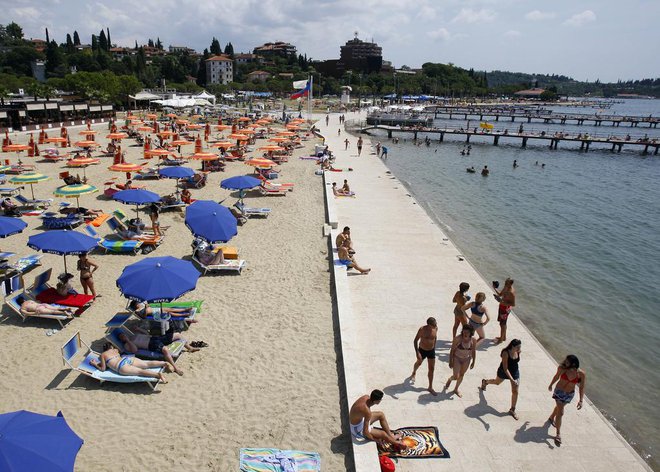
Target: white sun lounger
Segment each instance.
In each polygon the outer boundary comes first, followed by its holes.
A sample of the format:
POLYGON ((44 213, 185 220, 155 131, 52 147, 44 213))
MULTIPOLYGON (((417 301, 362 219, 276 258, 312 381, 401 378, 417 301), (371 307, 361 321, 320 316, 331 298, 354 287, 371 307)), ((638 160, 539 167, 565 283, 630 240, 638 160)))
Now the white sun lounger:
POLYGON ((246 264, 246 260, 236 259, 225 259, 225 263, 221 264, 209 265, 205 265, 198 260, 197 255, 197 251, 193 251, 192 260, 199 265, 205 275, 209 271, 231 271, 240 273, 246 264))

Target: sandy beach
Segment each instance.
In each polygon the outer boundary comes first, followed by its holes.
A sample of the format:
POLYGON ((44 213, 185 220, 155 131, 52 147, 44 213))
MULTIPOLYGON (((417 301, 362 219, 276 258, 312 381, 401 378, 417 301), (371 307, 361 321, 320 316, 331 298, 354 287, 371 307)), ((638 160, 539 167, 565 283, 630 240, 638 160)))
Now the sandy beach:
MULTIPOLYGON (((240 447, 269 447, 315 451, 321 454, 323 471, 351 469, 350 442, 342 432, 340 411, 345 402, 338 385, 338 357, 340 350, 331 295, 327 240, 323 235, 323 187, 313 161, 298 160, 298 156, 308 155, 315 141, 310 139, 282 166, 281 182, 295 182, 295 190, 284 197, 265 197, 249 192, 246 203, 273 209, 269 219, 249 219, 230 244, 240 248, 240 257, 248 262, 241 275, 208 275, 200 278, 196 290, 186 295, 183 300, 205 300, 199 322, 183 333, 189 341, 202 340, 210 345, 197 353, 183 354, 177 364, 184 372, 184 376, 169 375, 169 382, 153 393, 147 386, 102 384, 63 367, 59 349, 76 331, 97 350, 101 348, 105 322, 127 304, 114 283, 124 267, 148 256, 93 253, 89 257, 101 266, 94 275, 98 294, 102 294, 84 314, 50 337, 45 333, 59 325, 51 320, 30 320, 24 323, 4 306, 0 326, 4 354, 0 367, 1 411, 24 409, 51 415, 61 410, 70 425, 85 441, 77 459, 76 470, 115 470, 175 469, 224 471, 237 470, 240 447)), ((179 212, 161 213, 161 225, 167 228, 164 242, 151 256, 190 257, 192 236, 179 212)), ((219 187, 219 181, 230 176, 251 173, 253 169, 238 161, 228 164, 225 172, 212 173, 205 188, 192 191, 193 198, 234 201, 237 195, 219 187)), ((25 245, 29 236, 42 231, 39 217, 23 217, 29 226, 23 233, 1 240, 1 249, 23 256, 34 252, 25 245)), ((34 187, 36 198, 53 198, 53 190, 62 184, 57 175, 67 167, 35 159, 37 170, 53 178, 34 187)), ((107 171, 113 159, 105 156, 100 164, 86 168, 90 183, 102 189, 109 176, 124 182, 124 175, 107 171)), ((120 208, 132 216, 133 208, 94 194, 81 197, 80 206, 108 211, 120 208)), ((52 267, 54 276, 63 271, 62 256, 44 255, 41 266, 24 276, 28 286, 42 270, 52 267)), ((144 180, 146 188, 162 195, 173 192, 173 180, 144 180)), ((134 140, 123 141, 128 162, 143 163, 141 147, 129 146, 134 140)), ((106 124, 94 126, 105 148, 106 124)), ((15 133, 9 135, 14 142, 27 143, 28 135, 15 133)), ((82 127, 68 129, 73 141, 82 127)), ((111 232, 106 224, 100 228, 101 235, 111 232)), ((75 267, 75 257, 68 257, 69 268, 75 267)), ((188 166, 199 169, 201 163, 193 161, 188 166)), ((73 287, 82 288, 76 276, 73 287)), ((16 156, 4 153, 15 163, 16 156)), ((25 164, 34 160, 23 156, 25 164)))

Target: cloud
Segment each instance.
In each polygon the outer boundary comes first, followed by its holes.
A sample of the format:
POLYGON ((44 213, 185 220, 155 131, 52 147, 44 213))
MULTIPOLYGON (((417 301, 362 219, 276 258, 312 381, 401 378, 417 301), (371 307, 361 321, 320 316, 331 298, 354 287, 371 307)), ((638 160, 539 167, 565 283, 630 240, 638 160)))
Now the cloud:
POLYGON ((497 16, 495 12, 485 9, 478 10, 474 10, 469 8, 464 8, 452 19, 452 23, 466 23, 468 24, 485 23, 493 21, 497 16))
POLYGON ((443 41, 447 41, 447 40, 451 39, 451 35, 449 31, 445 28, 441 28, 436 30, 427 32, 427 36, 428 36, 433 39, 443 41))
POLYGON ((539 21, 552 19, 556 17, 556 14, 553 12, 544 12, 537 10, 528 12, 525 16, 525 19, 532 21, 539 21))
POLYGON ((504 35, 505 37, 510 38, 516 38, 521 36, 521 32, 516 30, 509 30, 504 33, 504 35))
POLYGON ((568 26, 579 27, 585 24, 596 21, 596 16, 594 12, 590 10, 586 10, 582 12, 574 15, 562 23, 568 26))

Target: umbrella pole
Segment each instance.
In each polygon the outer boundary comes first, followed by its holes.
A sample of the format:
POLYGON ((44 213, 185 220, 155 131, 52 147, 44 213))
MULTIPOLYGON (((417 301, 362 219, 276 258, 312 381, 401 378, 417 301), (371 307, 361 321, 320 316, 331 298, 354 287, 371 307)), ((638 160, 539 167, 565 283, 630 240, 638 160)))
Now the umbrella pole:
POLYGON ((80 209, 79 202, 79 198, 80 197, 76 196, 77 208, 78 211, 80 209))
POLYGON ((64 269, 65 273, 68 273, 66 261, 66 254, 63 255, 64 259, 64 269))
POLYGON ((31 190, 32 199, 34 200, 35 199, 33 187, 33 184, 30 184, 31 190))

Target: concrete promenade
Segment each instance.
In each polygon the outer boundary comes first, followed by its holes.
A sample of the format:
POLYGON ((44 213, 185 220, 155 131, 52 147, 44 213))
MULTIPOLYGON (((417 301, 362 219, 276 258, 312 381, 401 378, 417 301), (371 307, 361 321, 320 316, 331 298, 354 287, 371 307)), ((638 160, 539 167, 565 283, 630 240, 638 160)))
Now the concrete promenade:
MULTIPOLYGON (((332 231, 333 240, 343 226, 350 226, 358 263, 373 270, 368 276, 334 266, 335 284, 342 344, 348 406, 359 396, 377 388, 386 392, 379 409, 385 412, 393 428, 408 426, 438 426, 441 441, 451 455, 451 459, 398 460, 397 471, 557 471, 642 471, 650 469, 588 400, 581 411, 576 411, 577 397, 566 409, 562 431, 563 444, 558 449, 553 442, 555 431, 546 421, 554 406, 548 386, 557 364, 514 315, 509 318, 508 339, 522 339, 520 396, 517 404, 518 422, 506 413, 510 406, 511 389, 508 381, 482 392, 477 388, 483 378, 494 378, 499 364, 501 347, 493 345, 492 338, 499 334, 497 307, 490 287, 394 176, 389 173, 366 139, 361 157, 357 157, 356 138, 343 131, 338 137, 338 115, 332 114, 327 128, 323 119, 316 124, 336 157, 335 168, 353 168, 354 172, 326 173, 325 177, 329 218, 337 223, 338 229, 332 231), (449 375, 448 360, 453 313, 452 297, 461 281, 469 282, 472 298, 479 291, 487 293, 486 305, 492 321, 486 328, 487 341, 478 349, 475 369, 468 371, 461 387, 462 398, 441 391, 449 375), (434 387, 439 393, 437 397, 428 393, 426 363, 419 369, 414 386, 407 381, 414 362, 413 337, 429 315, 438 319, 437 357, 434 387), (358 198, 333 198, 329 185, 335 180, 340 186, 346 178, 358 198), (344 152, 345 137, 350 139, 350 147, 344 152)), ((356 472, 379 472, 375 445, 353 443, 356 472)), ((357 114, 346 114, 346 119, 358 119, 357 114)), ((501 282, 507 275, 515 278, 517 274, 501 274, 501 282)), ((575 346, 575 354, 580 356, 580 346, 575 346)), ((525 280, 516 280, 516 285, 523 285, 525 280)), ((590 365, 585 366, 588 377, 590 365)))

